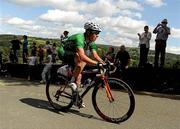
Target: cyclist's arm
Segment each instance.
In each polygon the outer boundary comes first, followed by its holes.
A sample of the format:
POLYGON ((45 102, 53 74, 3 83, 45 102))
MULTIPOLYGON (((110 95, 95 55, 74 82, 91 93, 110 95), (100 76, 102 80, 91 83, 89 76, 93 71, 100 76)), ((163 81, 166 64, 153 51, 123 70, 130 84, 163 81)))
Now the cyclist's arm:
POLYGON ((91 50, 91 52, 94 58, 99 62, 103 64, 106 64, 104 62, 99 56, 95 50, 91 50))
POLYGON ((169 35, 172 34, 170 32, 170 28, 168 27, 162 27, 164 28, 166 33, 169 35))
POLYGON ((86 62, 87 64, 96 65, 97 63, 97 61, 95 61, 86 56, 83 48, 77 48, 77 52, 80 57, 82 61, 86 62))

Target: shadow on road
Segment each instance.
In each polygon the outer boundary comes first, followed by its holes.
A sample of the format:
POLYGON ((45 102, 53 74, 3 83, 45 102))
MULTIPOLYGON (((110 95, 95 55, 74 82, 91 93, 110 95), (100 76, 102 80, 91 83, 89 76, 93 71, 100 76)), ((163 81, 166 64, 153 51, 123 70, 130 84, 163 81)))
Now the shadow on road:
POLYGON ((69 112, 76 115, 87 118, 92 119, 98 120, 106 122, 107 121, 105 121, 102 119, 89 114, 84 113, 77 111, 79 110, 70 109, 69 112))
POLYGON ((24 98, 19 100, 21 101, 21 102, 36 108, 45 109, 55 113, 60 114, 59 111, 56 110, 52 108, 48 102, 48 101, 38 99, 32 98, 24 98))
MULTIPOLYGON (((38 99, 34 98, 24 98, 19 100, 21 101, 21 102, 36 108, 45 109, 52 112, 63 115, 63 114, 51 107, 51 106, 48 102, 48 101, 38 99)), ((105 122, 107 122, 102 119, 89 114, 84 113, 80 112, 79 111, 72 108, 72 109, 69 110, 63 113, 70 113, 83 117, 90 119, 93 119, 101 121, 105 122)))

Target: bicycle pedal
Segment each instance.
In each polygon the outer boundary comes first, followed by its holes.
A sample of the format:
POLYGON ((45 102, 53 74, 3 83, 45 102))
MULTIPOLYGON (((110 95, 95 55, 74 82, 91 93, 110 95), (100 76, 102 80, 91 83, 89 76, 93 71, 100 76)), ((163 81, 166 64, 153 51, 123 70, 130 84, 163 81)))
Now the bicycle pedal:
POLYGON ((82 98, 79 96, 78 92, 75 92, 73 95, 73 100, 74 104, 73 102, 74 106, 75 106, 79 108, 80 110, 80 108, 84 108, 85 107, 85 103, 84 105, 82 98))
POLYGON ((78 107, 80 109, 81 108, 85 108, 85 104, 82 102, 74 102, 74 106, 78 107))

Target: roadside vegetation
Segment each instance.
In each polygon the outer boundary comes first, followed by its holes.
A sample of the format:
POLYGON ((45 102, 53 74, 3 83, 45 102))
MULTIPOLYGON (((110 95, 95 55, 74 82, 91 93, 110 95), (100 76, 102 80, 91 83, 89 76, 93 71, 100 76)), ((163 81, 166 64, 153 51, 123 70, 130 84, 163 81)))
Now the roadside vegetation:
MULTIPOLYGON (((11 45, 10 41, 14 38, 15 35, 0 35, 0 51, 4 52, 3 53, 3 58, 7 63, 9 59, 9 52, 11 45)), ((180 59, 180 55, 170 53, 166 53, 166 62, 165 67, 170 68, 175 68, 173 67, 180 68, 180 64, 179 63, 180 59)), ((29 47, 30 48, 31 48, 33 42, 37 42, 36 43, 38 47, 41 43, 41 45, 45 45, 46 41, 49 40, 51 44, 56 43, 56 44, 58 47, 61 43, 59 39, 50 39, 46 38, 32 37, 28 37, 29 47)), ((131 62, 130 66, 133 67, 137 67, 139 62, 139 48, 131 48, 127 46, 126 47, 128 48, 126 48, 129 53, 131 57, 131 62)), ((102 57, 105 54, 110 46, 108 45, 103 45, 98 44, 98 52, 102 57)), ((154 51, 152 50, 150 50, 148 57, 148 59, 149 63, 153 64, 154 60, 154 51)), ((115 53, 117 53, 119 46, 114 46, 115 50, 115 53)), ((16 35, 22 42, 22 35, 16 35)), ((19 54, 20 64, 22 61, 21 54, 19 54)), ((22 49, 21 48, 20 53, 22 53, 22 49)), ((30 51, 30 49, 28 50, 30 51)))

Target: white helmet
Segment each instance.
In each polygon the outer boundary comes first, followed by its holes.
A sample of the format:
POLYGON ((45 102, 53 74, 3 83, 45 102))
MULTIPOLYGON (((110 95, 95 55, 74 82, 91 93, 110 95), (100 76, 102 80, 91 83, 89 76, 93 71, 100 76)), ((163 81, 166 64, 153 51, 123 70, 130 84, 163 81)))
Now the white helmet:
POLYGON ((102 31, 99 25, 100 24, 96 24, 93 22, 86 22, 84 25, 84 29, 87 30, 92 30, 101 32, 102 31))

